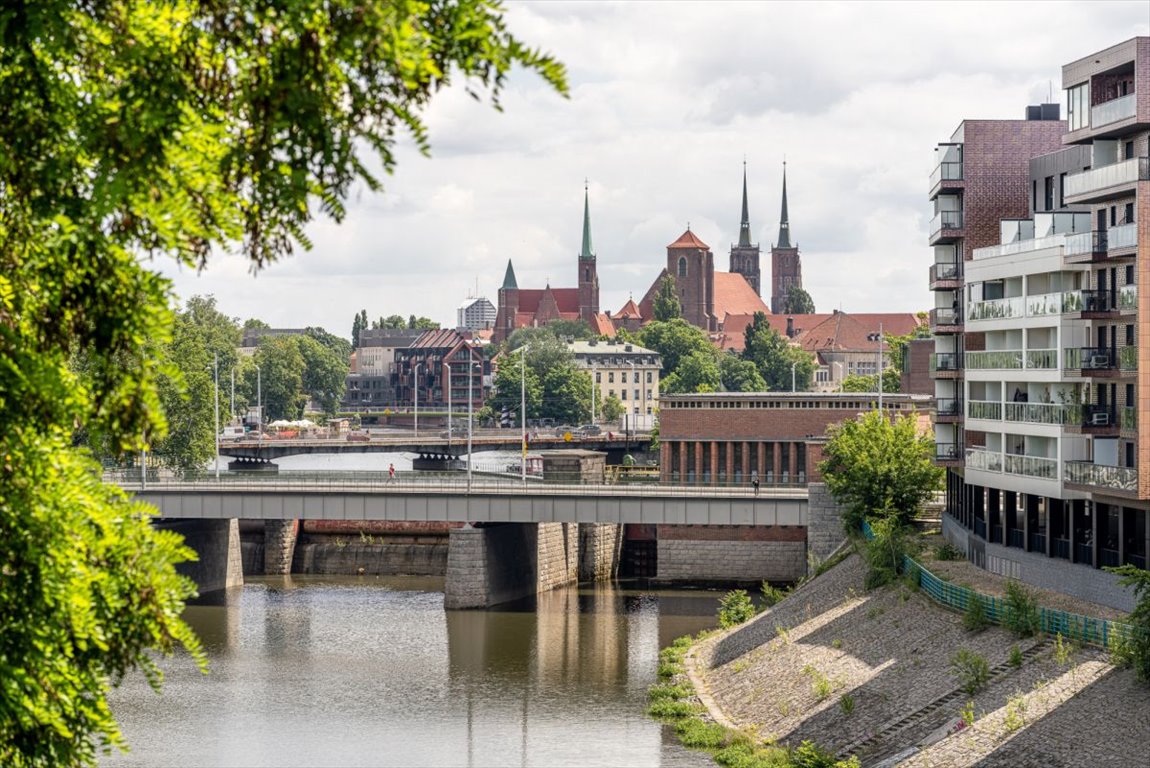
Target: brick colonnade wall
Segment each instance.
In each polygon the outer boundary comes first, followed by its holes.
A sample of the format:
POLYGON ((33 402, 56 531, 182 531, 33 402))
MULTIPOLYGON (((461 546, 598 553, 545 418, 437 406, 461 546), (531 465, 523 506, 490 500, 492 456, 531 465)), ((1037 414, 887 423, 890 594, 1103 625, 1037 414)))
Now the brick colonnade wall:
POLYGON ((669 581, 796 581, 806 574, 806 530, 800 527, 752 526, 695 526, 659 525, 658 529, 657 558, 657 579, 669 581))
POLYGON ((820 561, 825 560, 846 538, 841 519, 842 509, 832 497, 824 483, 809 483, 807 546, 811 556, 820 561))
POLYGON ((617 576, 623 539, 623 525, 611 523, 581 523, 579 527, 579 581, 603 581, 612 579, 617 576))
POLYGON ((177 571, 195 582, 201 595, 207 593, 243 584, 243 576, 238 519, 169 519, 155 523, 156 528, 178 532, 184 537, 185 543, 197 553, 199 559, 195 562, 182 563, 177 567, 177 571))
POLYGON ((266 520, 264 538, 264 573, 270 575, 286 575, 291 573, 295 546, 299 527, 298 520, 266 520))

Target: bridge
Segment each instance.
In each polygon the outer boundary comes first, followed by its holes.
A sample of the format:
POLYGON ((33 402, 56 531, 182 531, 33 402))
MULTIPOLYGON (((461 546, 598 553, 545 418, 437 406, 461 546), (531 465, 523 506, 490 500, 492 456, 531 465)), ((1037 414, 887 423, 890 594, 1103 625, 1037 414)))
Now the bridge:
MULTIPOLYGON (((243 462, 267 463, 286 456, 324 453, 415 453, 425 457, 456 458, 467 453, 467 437, 419 437, 409 435, 393 437, 373 437, 369 440, 350 440, 346 438, 309 438, 221 441, 219 449, 221 455, 243 462)), ((648 435, 632 435, 628 437, 606 432, 598 436, 572 436, 570 440, 553 434, 529 436, 528 447, 530 451, 577 448, 608 453, 610 463, 620 463, 625 453, 645 450, 651 440, 648 435)), ((473 435, 471 443, 473 452, 497 450, 517 452, 521 450, 521 433, 507 430, 496 434, 480 433, 473 435)))
POLYGON ((757 495, 751 488, 665 485, 656 483, 584 484, 529 482, 493 477, 425 476, 406 474, 394 482, 381 473, 286 473, 263 476, 240 472, 185 481, 177 478, 120 483, 129 494, 156 507, 161 517, 157 524, 182 531, 201 558, 189 571, 204 592, 239 579, 238 519, 264 520, 265 573, 290 573, 300 520, 385 521, 410 524, 447 523, 446 602, 447 608, 484 608, 586 578, 612 578, 617 573, 625 537, 645 534, 657 561, 656 578, 668 581, 792 581, 806 574, 808 542, 817 556, 826 557, 819 543, 842 532, 837 515, 829 515, 823 488, 765 487, 757 495))

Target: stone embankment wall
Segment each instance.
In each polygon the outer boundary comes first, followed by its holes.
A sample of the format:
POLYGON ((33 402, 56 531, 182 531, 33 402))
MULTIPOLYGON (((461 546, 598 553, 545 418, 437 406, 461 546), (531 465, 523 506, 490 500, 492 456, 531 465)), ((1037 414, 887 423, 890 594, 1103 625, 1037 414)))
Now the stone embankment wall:
POLYGON ((468 608, 484 608, 539 593, 577 580, 579 563, 579 525, 574 523, 542 523, 538 524, 502 524, 479 528, 453 529, 450 534, 445 585, 445 607, 449 609, 468 608))
POLYGON ((824 483, 809 483, 808 488, 808 521, 807 544, 808 551, 813 558, 820 562, 826 559, 846 538, 841 519, 841 508, 832 497, 824 483))
POLYGON ((764 526, 696 526, 660 525, 657 536, 657 579, 661 581, 688 581, 755 582, 764 580, 782 582, 795 581, 806 575, 806 530, 798 527, 764 526))
POLYGON ((623 525, 610 523, 584 523, 579 525, 579 570, 578 577, 580 581, 602 581, 614 579, 618 574, 623 543, 623 525))

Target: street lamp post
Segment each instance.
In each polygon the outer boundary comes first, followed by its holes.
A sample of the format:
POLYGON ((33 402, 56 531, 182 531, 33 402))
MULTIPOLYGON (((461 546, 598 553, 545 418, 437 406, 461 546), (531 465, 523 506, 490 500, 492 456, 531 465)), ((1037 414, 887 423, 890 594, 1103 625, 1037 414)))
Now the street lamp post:
POLYGON ((262 379, 260 366, 256 364, 257 374, 257 419, 258 441, 262 449, 263 427, 262 394, 262 379))
POLYGON ((418 394, 419 370, 422 365, 417 363, 413 368, 414 378, 413 394, 414 400, 414 415, 413 428, 414 436, 418 439, 418 394))
POLYGON ((521 405, 520 409, 521 423, 521 480, 524 486, 526 485, 527 438, 526 428, 525 383, 526 353, 527 347, 525 343, 519 350, 521 354, 521 405))
POLYGON ((218 353, 215 352, 213 366, 214 392, 214 413, 215 435, 215 475, 218 482, 220 478, 219 462, 220 456, 220 435, 219 412, 219 378, 218 353))
POLYGON ((469 362, 467 383, 468 387, 468 432, 467 455, 467 490, 470 495, 472 484, 472 443, 473 421, 473 383, 474 365, 473 354, 474 348, 469 345, 469 362))
POLYGON ((796 371, 797 361, 793 361, 791 366, 792 372, 792 393, 796 393, 796 371))
POLYGON ((880 321, 878 333, 873 333, 868 335, 868 340, 877 342, 877 362, 876 375, 878 393, 877 402, 877 406, 880 413, 882 412, 883 402, 883 335, 882 324, 880 321))

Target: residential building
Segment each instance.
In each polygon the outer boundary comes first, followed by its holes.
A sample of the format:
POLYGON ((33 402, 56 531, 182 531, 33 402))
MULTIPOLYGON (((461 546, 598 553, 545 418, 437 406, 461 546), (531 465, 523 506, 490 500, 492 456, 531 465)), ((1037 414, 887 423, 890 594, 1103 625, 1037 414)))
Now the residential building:
POLYGON ((473 297, 465 300, 457 309, 457 321, 456 325, 457 329, 476 331, 493 329, 496 321, 497 313, 496 307, 486 297, 473 297))
POLYGON ((492 387, 492 366, 481 344, 468 333, 455 330, 442 329, 423 332, 409 347, 396 350, 390 377, 395 389, 397 406, 414 409, 417 399, 419 408, 442 411, 449 409, 454 413, 466 413, 469 399, 474 410, 481 408, 492 387))
POLYGON ((392 375, 397 350, 407 348, 425 332, 406 329, 365 329, 360 332, 359 347, 352 352, 342 408, 349 411, 378 410, 395 407, 396 395, 392 375))
MULTIPOLYGON (((660 451, 661 481, 667 483, 748 484, 753 470, 764 484, 803 484, 819 480, 818 464, 823 460, 822 448, 828 427, 877 408, 876 397, 859 393, 717 393, 664 395, 660 410, 660 451)), ((893 394, 883 397, 883 412, 890 415, 915 414, 923 431, 928 431, 930 396, 893 394)))
POLYGON ((1145 568, 1150 545, 1150 435, 1142 437, 1137 411, 1150 405, 1150 343, 1139 327, 1150 311, 1138 298, 1150 295, 1150 273, 1138 266, 1150 256, 1150 152, 1150 40, 1142 36, 1064 65, 1062 78, 1067 100, 1067 122, 1058 121, 1052 104, 1027 110, 1038 118, 987 131, 968 120, 939 152, 940 161, 930 184, 937 216, 930 235, 936 258, 929 277, 937 298, 934 313, 938 457, 948 470, 944 533, 981 567, 1031 583, 1128 610, 1134 597, 1101 567, 1128 563, 1145 568), (996 218, 997 243, 985 243, 990 216, 996 218), (978 145, 972 141, 980 132, 995 137, 978 145), (976 189, 975 176, 993 175, 976 189), (1058 142, 1052 142, 1046 131, 1057 128, 1058 142))
POLYGON ((625 415, 619 425, 630 430, 648 430, 654 427, 659 400, 659 375, 662 364, 660 355, 656 352, 631 343, 592 340, 568 342, 567 347, 574 355, 577 366, 589 372, 593 380, 595 391, 596 412, 601 414, 601 402, 614 395, 621 401, 625 409, 625 415))

